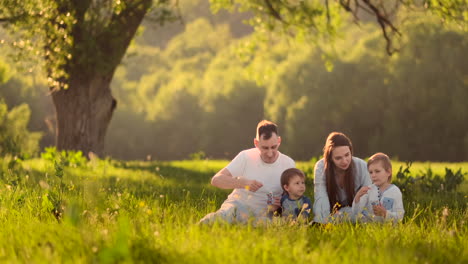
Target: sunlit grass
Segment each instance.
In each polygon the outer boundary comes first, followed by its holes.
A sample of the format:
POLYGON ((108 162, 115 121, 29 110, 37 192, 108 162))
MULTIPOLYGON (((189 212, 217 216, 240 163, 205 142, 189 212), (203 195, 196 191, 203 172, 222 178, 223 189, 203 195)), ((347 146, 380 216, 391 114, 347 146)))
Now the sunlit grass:
MULTIPOLYGON (((197 221, 207 213, 216 210, 226 197, 230 190, 220 190, 209 185, 211 176, 226 165, 227 161, 128 162, 95 160, 83 166, 64 168, 63 178, 57 177, 53 163, 38 159, 25 161, 21 165, 9 170, 4 160, 0 185, 0 261, 16 263, 131 263, 135 262, 154 263, 281 263, 303 262, 312 263, 465 263, 468 259, 467 250, 467 194, 460 200, 441 205, 420 205, 417 200, 404 201, 408 213, 402 223, 397 225, 349 224, 331 225, 323 227, 272 223, 266 226, 228 225, 217 223, 212 226, 198 226, 197 221), (62 214, 57 218, 50 210, 44 197, 50 197, 50 202, 60 194, 62 198, 60 205, 62 214)), ((314 164, 298 162, 298 167, 310 171, 314 164)), ((312 195, 311 180, 307 190, 312 195)))

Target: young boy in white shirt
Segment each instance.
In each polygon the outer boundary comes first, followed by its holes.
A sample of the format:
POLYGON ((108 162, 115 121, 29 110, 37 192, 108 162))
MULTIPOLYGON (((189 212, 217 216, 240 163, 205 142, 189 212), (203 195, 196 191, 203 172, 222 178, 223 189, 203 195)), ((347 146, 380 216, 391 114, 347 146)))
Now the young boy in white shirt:
POLYGON ((370 157, 367 163, 368 170, 373 184, 369 186, 362 187, 357 193, 354 200, 353 199, 352 211, 355 216, 357 221, 368 222, 378 222, 391 221, 396 222, 401 220, 405 213, 402 200, 402 194, 399 188, 395 185, 391 183, 392 177, 392 167, 390 158, 385 153, 377 153, 370 157))

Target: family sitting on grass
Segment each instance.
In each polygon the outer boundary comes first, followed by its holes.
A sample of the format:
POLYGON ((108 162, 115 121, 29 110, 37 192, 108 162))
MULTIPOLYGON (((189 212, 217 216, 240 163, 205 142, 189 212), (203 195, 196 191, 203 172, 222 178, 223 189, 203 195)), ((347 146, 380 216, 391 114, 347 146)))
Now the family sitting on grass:
POLYGON ((366 162, 352 155, 353 151, 352 144, 349 138, 342 133, 334 132, 328 136, 323 151, 323 158, 316 163, 314 171, 314 205, 304 194, 306 189, 305 180, 305 174, 300 170, 295 168, 295 163, 291 158, 279 152, 281 138, 278 133, 277 125, 269 121, 264 120, 259 122, 254 140, 255 148, 242 151, 224 168, 214 175, 211 181, 211 185, 224 189, 234 189, 218 210, 201 218, 200 223, 211 223, 220 220, 230 223, 246 223, 250 221, 257 223, 265 223, 280 215, 282 219, 307 222, 313 208, 313 222, 325 224, 347 221, 354 222, 378 222, 391 221, 396 222, 402 219, 404 214, 401 190, 391 183, 392 175, 391 161, 388 156, 382 153, 376 153, 366 162))

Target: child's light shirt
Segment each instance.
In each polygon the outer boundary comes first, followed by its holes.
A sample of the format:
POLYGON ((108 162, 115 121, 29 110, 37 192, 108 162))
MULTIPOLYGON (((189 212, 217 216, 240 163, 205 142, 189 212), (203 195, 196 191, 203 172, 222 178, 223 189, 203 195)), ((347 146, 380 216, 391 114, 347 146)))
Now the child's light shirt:
POLYGON ((355 216, 357 221, 369 222, 372 221, 377 222, 392 221, 396 222, 402 219, 405 213, 402 200, 402 194, 400 190, 396 185, 392 184, 385 190, 382 193, 376 185, 372 184, 369 189, 367 194, 363 195, 360 199, 359 203, 353 202, 352 211, 355 216), (378 205, 376 204, 380 204, 387 210, 385 218, 380 216, 376 216, 373 211, 373 205, 378 205))

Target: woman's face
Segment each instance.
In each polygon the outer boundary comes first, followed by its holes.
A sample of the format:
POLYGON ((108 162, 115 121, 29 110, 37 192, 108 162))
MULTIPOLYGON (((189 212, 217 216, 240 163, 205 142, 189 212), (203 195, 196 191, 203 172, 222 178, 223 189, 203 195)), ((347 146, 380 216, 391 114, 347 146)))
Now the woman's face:
POLYGON ((341 170, 346 170, 350 166, 352 158, 351 153, 349 146, 338 146, 340 147, 335 147, 332 151, 331 155, 332 159, 333 162, 336 167, 337 168, 341 170))

